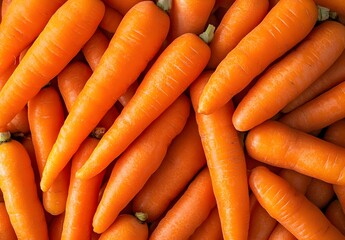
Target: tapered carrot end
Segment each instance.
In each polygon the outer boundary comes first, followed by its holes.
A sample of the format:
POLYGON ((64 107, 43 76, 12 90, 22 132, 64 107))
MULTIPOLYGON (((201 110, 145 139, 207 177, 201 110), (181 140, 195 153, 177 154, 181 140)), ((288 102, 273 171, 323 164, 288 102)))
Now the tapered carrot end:
POLYGON ((47 192, 49 188, 48 184, 46 183, 45 179, 42 178, 40 183, 40 187, 43 192, 47 192))

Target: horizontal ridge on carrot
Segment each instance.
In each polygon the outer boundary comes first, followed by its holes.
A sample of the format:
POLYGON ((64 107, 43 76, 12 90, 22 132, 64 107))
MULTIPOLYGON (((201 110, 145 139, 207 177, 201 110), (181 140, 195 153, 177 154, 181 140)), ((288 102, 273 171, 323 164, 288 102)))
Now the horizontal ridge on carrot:
POLYGON ((200 113, 209 114, 222 106, 243 89, 270 64, 289 50, 304 38, 312 30, 317 19, 317 8, 313 0, 298 0, 294 1, 284 0, 280 0, 275 7, 270 10, 261 22, 240 41, 227 55, 219 64, 215 70, 200 97, 200 103, 197 111, 200 113))

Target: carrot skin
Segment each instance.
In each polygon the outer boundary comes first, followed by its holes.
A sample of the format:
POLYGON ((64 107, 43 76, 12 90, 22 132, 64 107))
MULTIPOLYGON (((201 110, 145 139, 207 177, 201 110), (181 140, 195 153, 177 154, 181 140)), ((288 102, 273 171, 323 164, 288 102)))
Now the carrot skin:
POLYGON ((9 216, 6 209, 5 204, 4 202, 0 202, 0 237, 1 235, 0 239, 7 240, 17 240, 17 237, 13 228, 10 221, 9 216))
POLYGON ((335 199, 328 205, 325 211, 325 215, 333 225, 337 227, 342 234, 345 235, 345 215, 342 207, 340 203, 337 199, 335 199))

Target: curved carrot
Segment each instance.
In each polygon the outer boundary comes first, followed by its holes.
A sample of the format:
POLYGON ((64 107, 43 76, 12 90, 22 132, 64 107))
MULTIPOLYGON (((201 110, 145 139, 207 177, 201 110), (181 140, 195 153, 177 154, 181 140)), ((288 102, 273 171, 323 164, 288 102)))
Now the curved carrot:
POLYGON ((285 227, 297 238, 302 240, 306 239, 310 240, 315 239, 345 239, 345 238, 327 219, 320 209, 306 199, 304 195, 296 190, 286 181, 277 175, 271 172, 266 167, 256 167, 251 173, 249 180, 250 187, 260 203, 269 213, 272 217, 276 219, 285 227))
POLYGON ((189 33, 200 34, 206 29, 208 19, 215 4, 215 0, 205 0, 201 1, 195 0, 173 0, 169 14, 171 21, 170 28, 168 36, 168 41, 170 42, 185 33, 189 33))
MULTIPOLYGON (((145 1, 143 0, 125 0, 127 1, 119 0, 104 0, 104 2, 113 8, 118 11, 123 15, 124 15, 134 6, 140 2, 145 1)), ((149 0, 151 1, 153 0, 149 0)))
POLYGON ((340 203, 337 199, 335 199, 328 205, 325 211, 325 215, 334 226, 344 235, 345 235, 345 215, 343 211, 342 207, 340 203))
POLYGON ((94 231, 98 233, 104 232, 112 223, 118 215, 140 190, 149 178, 157 169, 161 163, 173 138, 181 132, 185 124, 189 114, 190 108, 190 104, 189 100, 186 96, 182 95, 160 116, 132 143, 115 163, 103 194, 94 216, 93 223, 94 231))
POLYGON ((39 0, 13 0, 6 10, 4 8, 5 13, 2 17, 0 28, 0 73, 1 73, 12 64, 14 60, 20 53, 27 46, 37 37, 44 28, 50 18, 58 8, 66 2, 66 0, 59 0, 45 1, 43 2, 39 0))
POLYGON ((341 147, 318 138, 298 130, 276 121, 267 121, 249 131, 245 141, 246 149, 249 155, 258 160, 279 167, 291 169, 303 174, 323 180, 323 181, 335 184, 345 184, 345 177, 343 173, 345 165, 345 149, 341 147))
POLYGON ((151 222, 157 220, 165 212, 176 197, 181 193, 191 180, 206 163, 204 152, 202 147, 194 112, 192 112, 189 117, 185 126, 181 133, 172 141, 162 162, 158 169, 151 176, 140 191, 133 200, 133 212, 143 212, 147 214, 147 221, 151 222))
MULTIPOLYGON (((249 199, 246 168, 244 152, 237 132, 232 124, 231 120, 234 109, 233 105, 230 103, 209 115, 196 114, 196 119, 211 177, 221 222, 224 239, 247 239, 249 221, 249 199)), ((193 82, 190 88, 190 93, 194 109, 196 110, 198 106, 198 99, 204 87, 212 73, 212 70, 201 74, 196 81, 193 82)))
POLYGON ((285 113, 289 112, 309 101, 326 91, 344 81, 345 77, 345 68, 343 67, 345 64, 345 51, 343 51, 339 58, 335 61, 329 69, 316 80, 306 89, 298 96, 293 100, 286 105, 281 111, 285 113))
POLYGON ((67 2, 57 10, 47 23, 44 29, 37 38, 4 86, 0 92, 0 105, 2 112, 0 119, 0 127, 3 127, 24 107, 28 100, 38 93, 41 88, 45 85, 62 70, 67 63, 76 55, 83 45, 96 29, 104 13, 104 4, 99 0, 72 0, 67 2))
MULTIPOLYGON (((42 190, 46 191, 54 180, 57 175, 68 162, 81 143, 93 129, 108 110, 135 80, 144 69, 149 61, 159 49, 167 34, 169 27, 169 19, 168 15, 151 1, 143 1, 133 7, 124 17, 101 60, 97 67, 76 100, 75 107, 73 107, 68 115, 50 154, 42 177, 41 186, 42 190)), ((95 175, 103 170, 94 170, 95 175)))
POLYGON ((282 225, 280 224, 278 224, 274 229, 268 239, 269 240, 297 240, 297 238, 282 225))
POLYGON ((205 221, 212 210, 216 205, 216 201, 213 193, 211 180, 209 171, 207 167, 204 167, 201 171, 189 185, 187 189, 172 207, 160 221, 150 236, 150 240, 157 240, 164 239, 168 240, 177 239, 188 239, 199 226, 205 221))
POLYGON ((255 27, 259 24, 268 12, 268 0, 258 0, 260 1, 252 0, 240 0, 234 2, 229 8, 224 15, 215 31, 214 36, 210 44, 211 52, 212 53, 208 64, 208 68, 215 69, 218 65, 235 46, 240 42, 242 38, 246 35, 255 27))
POLYGON ((298 43, 312 30, 317 18, 317 9, 313 0, 300 0, 292 2, 288 0, 281 0, 250 33, 245 36, 235 48, 230 51, 217 67, 206 86, 200 98, 200 103, 198 108, 198 112, 208 114, 219 108, 227 102, 247 85, 270 64, 298 43))
POLYGON ((281 122, 292 127, 308 133, 317 130, 324 128, 341 119, 345 118, 345 111, 344 107, 345 101, 345 83, 344 81, 337 85, 315 98, 297 108, 283 116, 278 120, 281 122))
POLYGON ((333 198, 335 194, 333 189, 333 185, 329 183, 327 183, 319 179, 313 178, 310 183, 305 194, 308 200, 321 209, 325 207, 330 203, 333 198))
POLYGON ((147 240, 149 235, 147 223, 142 222, 136 217, 132 215, 128 214, 122 214, 117 217, 115 221, 109 228, 109 229, 101 234, 99 240, 118 239, 130 239, 143 240, 147 240))
POLYGON ((327 70, 332 65, 345 49, 345 26, 334 21, 327 21, 322 23, 317 27, 313 29, 309 35, 289 54, 285 56, 267 70, 263 74, 245 96, 238 105, 234 113, 233 122, 236 129, 240 131, 246 131, 274 116, 287 104, 296 97, 327 70))
POLYGON ((112 161, 123 152, 128 145, 156 118, 171 104, 176 100, 179 95, 185 91, 192 81, 193 82, 205 67, 210 55, 210 50, 207 44, 201 38, 194 34, 190 33, 186 33, 176 39, 163 51, 147 73, 142 81, 135 94, 130 101, 124 108, 112 126, 103 137, 97 147, 83 167, 77 173, 78 177, 84 178, 88 178, 92 177, 107 166, 112 161), (105 150, 110 148, 111 151, 105 150))
POLYGON ((18 239, 48 239, 48 235, 47 224, 45 219, 43 207, 38 197, 37 192, 34 175, 29 156, 22 144, 10 138, 9 132, 1 132, 0 157, 0 188, 3 194, 5 204, 10 220, 18 239))
POLYGON ((107 5, 106 6, 104 15, 99 25, 100 28, 108 33, 112 35, 114 34, 121 21, 123 17, 120 13, 111 7, 107 5))
POLYGON ((0 239, 7 240, 17 240, 17 237, 13 228, 10 221, 9 216, 6 209, 5 204, 4 202, 0 202, 0 239))

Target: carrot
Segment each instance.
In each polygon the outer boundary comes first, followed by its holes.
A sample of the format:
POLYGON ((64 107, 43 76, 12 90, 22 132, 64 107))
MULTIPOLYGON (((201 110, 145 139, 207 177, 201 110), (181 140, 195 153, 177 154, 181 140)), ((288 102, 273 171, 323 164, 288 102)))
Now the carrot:
POLYGON ((28 110, 27 106, 24 106, 24 108, 14 116, 14 118, 6 125, 6 129, 12 133, 13 134, 26 134, 30 132, 30 128, 28 120, 28 110))
POLYGON ((282 225, 280 224, 278 224, 274 229, 268 239, 269 240, 297 240, 297 238, 282 225))
POLYGON ((283 116, 278 120, 281 122, 292 127, 300 130, 306 132, 310 132, 324 128, 341 119, 345 117, 345 111, 343 107, 345 103, 345 82, 342 82, 315 98, 297 108, 283 116))
POLYGON ((210 55, 210 50, 207 44, 201 38, 194 34, 190 33, 186 33, 173 41, 159 56, 145 76, 135 94, 130 101, 124 108, 112 126, 103 137, 85 165, 78 171, 77 175, 81 178, 88 178, 92 177, 105 168, 112 161, 123 152, 128 145, 157 117, 171 104, 175 101, 180 94, 185 91, 190 84, 195 80, 205 67, 210 55), (105 149, 112 149, 110 151, 105 149))
POLYGON ((125 1, 121 0, 104 0, 104 2, 113 8, 118 11, 123 15, 124 15, 133 7, 140 2, 145 1, 143 0, 129 0, 125 1))
POLYGON ((132 86, 129 86, 125 93, 120 96, 118 100, 121 104, 123 106, 127 105, 132 97, 133 97, 139 85, 138 81, 135 81, 135 82, 130 85, 132 86))
POLYGON ((159 117, 132 143, 115 163, 99 204, 93 219, 93 225, 95 233, 102 233, 109 227, 121 211, 134 197, 140 190, 148 179, 157 169, 161 163, 173 138, 181 132, 186 122, 190 109, 190 102, 186 96, 182 95, 159 117))
POLYGON ((97 207, 98 201, 98 196, 105 171, 90 180, 83 180, 76 178, 75 173, 81 167, 98 143, 98 139, 89 137, 82 144, 72 159, 70 183, 69 187, 64 220, 61 239, 91 239, 92 231, 92 219, 97 207))
POLYGON ((345 239, 345 238, 328 220, 323 213, 302 194, 296 190, 286 181, 277 175, 271 172, 266 167, 258 167, 251 171, 249 182, 251 189, 257 198, 259 202, 269 213, 272 217, 276 219, 298 239, 306 239, 310 240, 315 239, 345 239))
POLYGON ((183 194, 174 205, 159 222, 157 226, 150 236, 150 240, 163 239, 169 240, 170 239, 188 239, 199 226, 205 221, 212 210, 216 205, 215 197, 213 193, 211 179, 209 171, 207 167, 204 167, 201 171, 191 183, 183 194))
POLYGON ((49 225, 49 239, 52 240, 61 240, 61 236, 63 227, 64 218, 65 214, 63 212, 62 214, 55 216, 54 216, 49 225))
POLYGON ((9 6, 11 5, 9 4, 13 1, 11 0, 2 0, 1 3, 1 21, 4 15, 5 15, 7 11, 9 6))
POLYGON ((204 152, 202 147, 194 112, 192 112, 189 117, 185 126, 181 133, 174 139, 169 147, 165 156, 160 166, 148 180, 140 191, 133 200, 133 212, 143 212, 147 214, 148 221, 151 222, 157 220, 167 210, 169 206, 185 188, 191 180, 206 163, 204 152))
POLYGON ((334 226, 344 235, 345 235, 345 215, 343 211, 342 207, 340 203, 337 199, 335 199, 328 205, 325 211, 325 215, 334 226))
POLYGON ((236 1, 234 0, 216 0, 215 4, 215 8, 227 8, 231 7, 231 5, 236 1))
POLYGON ((18 239, 48 239, 47 225, 45 219, 43 207, 38 197, 37 192, 34 175, 29 156, 22 144, 10 138, 10 132, 1 132, 0 157, 0 166, 1 170, 0 175, 0 188, 2 192, 7 211, 12 225, 18 239))
POLYGON ((321 209, 322 209, 331 202, 335 194, 333 189, 333 185, 331 184, 315 178, 313 178, 310 183, 306 192, 305 195, 307 198, 309 200, 314 204, 321 209))
POLYGON ((344 184, 345 180, 343 174, 343 169, 345 165, 343 159, 345 156, 345 149, 339 146, 303 132, 276 121, 267 121, 249 131, 245 141, 246 150, 251 157, 268 164, 294 170, 305 175, 319 179, 329 183, 338 184, 344 184))
POLYGON ((1 73, 12 64, 14 60, 25 47, 31 43, 40 33, 56 10, 67 1, 65 0, 42 1, 36 0, 13 0, 9 6, 3 10, 7 12, 2 17, 0 28, 0 73, 1 73))
MULTIPOLYGON (((217 203, 224 239, 247 239, 249 221, 249 199, 247 179, 246 165, 244 153, 238 134, 231 122, 232 115, 235 107, 230 103, 209 115, 196 114, 196 119, 198 128, 210 173, 214 192, 217 203)), ((195 82, 193 82, 190 88, 190 93, 194 109, 198 108, 198 99, 205 85, 213 71, 208 71, 201 74, 195 82)))
POLYGON ((214 37, 210 44, 211 52, 211 56, 210 60, 208 64, 208 68, 215 69, 218 65, 235 46, 240 42, 242 38, 250 32, 255 27, 259 24, 268 12, 268 0, 262 0, 258 1, 252 0, 248 1, 244 0, 240 0, 234 2, 226 12, 221 21, 215 32, 214 37))
POLYGON ((99 240, 118 239, 129 239, 144 240, 148 239, 148 228, 147 223, 142 222, 136 217, 132 215, 128 214, 122 214, 117 217, 115 221, 108 230, 101 234, 99 240))
POLYGON ((302 93, 289 103, 281 110, 283 113, 287 113, 307 102, 326 91, 344 81, 345 77, 345 68, 343 67, 345 63, 345 51, 343 51, 339 58, 335 61, 329 69, 316 80, 306 89, 302 93))
POLYGON ((86 1, 80 0, 72 0, 67 2, 56 11, 17 67, 0 92, 0 105, 2 112, 0 119, 0 127, 4 127, 25 105, 27 101, 37 94, 41 88, 45 85, 62 70, 67 63, 75 56, 82 46, 93 33, 102 18, 104 11, 104 4, 99 0, 90 0, 86 1))
POLYGON ((294 50, 268 69, 258 80, 255 85, 251 88, 241 101, 234 112, 233 121, 235 128, 240 131, 246 131, 271 118, 277 114, 283 107, 295 98, 330 67, 342 53, 345 48, 345 26, 334 21, 327 21, 314 28, 311 32, 294 50))
POLYGON ((168 42, 172 41, 182 34, 187 33, 201 34, 205 30, 208 19, 215 4, 215 0, 206 0, 202 1, 194 0, 176 0, 172 1, 172 5, 169 14, 171 21, 170 28, 168 36, 168 42))
MULTIPOLYGON (((136 79, 143 70, 151 58, 155 55, 166 36, 169 28, 169 18, 167 14, 158 7, 152 1, 145 1, 139 3, 126 14, 120 24, 106 51, 103 55, 97 67, 79 95, 74 106, 68 115, 50 154, 43 175, 41 182, 41 190, 46 191, 52 183, 57 175, 68 162, 81 143, 93 129, 108 110, 116 101, 136 79)), ((95 175, 104 169, 95 170, 95 175)))
POLYGON ((317 18, 317 8, 313 0, 297 1, 281 0, 265 17, 261 22, 236 45, 219 64, 206 86, 200 98, 200 103, 197 112, 209 114, 219 108, 227 102, 247 85, 270 64, 298 43, 312 30, 317 18))
POLYGON ((194 232, 189 238, 189 240, 210 240, 208 239, 217 240, 221 240, 223 239, 222 234, 219 216, 217 207, 214 207, 207 218, 194 232))
POLYGON ((9 216, 6 209, 5 204, 4 202, 0 202, 0 239, 7 240, 17 240, 17 237, 12 226, 10 221, 9 216))
POLYGON ((120 13, 111 7, 107 5, 106 4, 105 12, 103 17, 100 23, 99 27, 103 30, 112 35, 114 34, 121 21, 123 17, 120 13))

